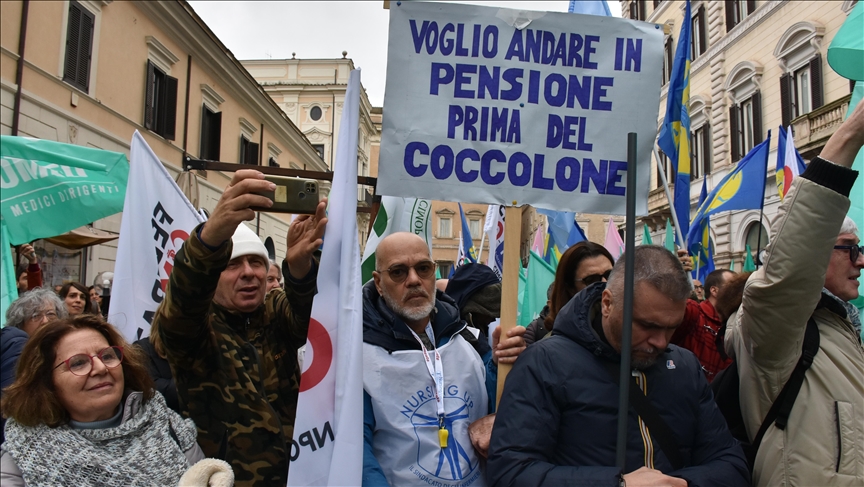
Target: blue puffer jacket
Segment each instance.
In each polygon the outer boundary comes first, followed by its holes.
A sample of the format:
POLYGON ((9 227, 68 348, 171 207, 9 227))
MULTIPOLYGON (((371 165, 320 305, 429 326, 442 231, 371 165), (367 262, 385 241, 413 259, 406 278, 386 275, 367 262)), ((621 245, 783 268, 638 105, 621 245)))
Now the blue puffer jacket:
MULTIPOLYGON (((602 362, 620 363, 620 355, 594 331, 591 322, 599 311, 599 299, 606 284, 598 283, 577 294, 557 315, 551 337, 538 342, 524 351, 508 376, 492 435, 487 470, 487 484, 497 486, 553 485, 618 487, 621 471, 615 467, 618 405, 618 387, 602 362)), ((643 371, 648 398, 675 433, 686 467, 676 471, 654 440, 653 467, 668 475, 686 479, 690 486, 748 486, 749 478, 745 458, 739 445, 729 432, 725 421, 715 404, 713 396, 696 357, 689 351, 671 345, 654 365, 643 371)), ((625 474, 646 465, 646 454, 637 414, 631 406, 627 430, 627 452, 625 474)))
MULTIPOLYGON (((389 309, 375 287, 374 281, 370 281, 363 287, 363 339, 365 343, 381 347, 391 352, 405 350, 421 350, 420 345, 412 335, 408 326, 389 309)), ((373 434, 375 427, 375 422, 371 399, 364 389, 364 434, 363 487, 387 486, 388 482, 373 452, 373 434)), ((458 309, 452 298, 437 290, 435 311, 433 313, 432 326, 438 347, 445 345, 453 335, 466 327, 466 322, 460 318, 458 309)), ((490 412, 494 411, 497 382, 497 366, 492 359, 492 353, 488 346, 483 347, 470 331, 464 330, 460 335, 478 351, 486 351, 481 356, 486 369, 486 383, 490 412)))
MULTIPOLYGON (((0 329, 0 390, 4 389, 14 382, 17 363, 23 349, 29 337, 27 333, 16 327, 8 326, 0 329)), ((4 440, 5 418, 0 419, 0 445, 4 440)))

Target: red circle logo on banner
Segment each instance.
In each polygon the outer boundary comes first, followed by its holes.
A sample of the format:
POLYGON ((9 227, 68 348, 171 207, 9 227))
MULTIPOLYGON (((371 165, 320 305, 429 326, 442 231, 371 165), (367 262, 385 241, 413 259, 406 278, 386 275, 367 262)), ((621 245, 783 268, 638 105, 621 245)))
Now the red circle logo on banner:
POLYGON ((304 392, 311 389, 320 383, 327 374, 332 363, 333 349, 331 338, 325 327, 318 321, 310 318, 308 334, 308 347, 311 347, 313 352, 313 360, 305 372, 302 373, 300 384, 299 392, 304 392))

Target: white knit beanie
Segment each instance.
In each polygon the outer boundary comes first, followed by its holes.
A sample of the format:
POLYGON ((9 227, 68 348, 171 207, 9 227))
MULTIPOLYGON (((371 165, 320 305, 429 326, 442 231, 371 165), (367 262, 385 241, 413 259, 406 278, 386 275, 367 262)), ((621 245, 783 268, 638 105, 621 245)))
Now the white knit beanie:
POLYGON ((257 235, 243 223, 240 223, 232 237, 232 243, 233 247, 230 259, 234 259, 241 256, 248 255, 254 255, 259 256, 269 263, 269 256, 266 248, 257 235))

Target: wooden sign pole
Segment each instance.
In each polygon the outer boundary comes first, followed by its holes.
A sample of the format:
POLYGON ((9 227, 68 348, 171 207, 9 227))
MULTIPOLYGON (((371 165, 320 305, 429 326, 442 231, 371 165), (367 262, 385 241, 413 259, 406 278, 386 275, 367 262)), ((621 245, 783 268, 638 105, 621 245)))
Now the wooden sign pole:
MULTIPOLYGON (((522 211, 521 207, 509 206, 505 210, 504 251, 502 278, 502 290, 500 316, 501 340, 505 339, 507 331, 517 325, 518 287, 521 264, 520 254, 522 211)), ((507 364, 498 364, 496 405, 500 403, 506 377, 513 365, 507 364)))

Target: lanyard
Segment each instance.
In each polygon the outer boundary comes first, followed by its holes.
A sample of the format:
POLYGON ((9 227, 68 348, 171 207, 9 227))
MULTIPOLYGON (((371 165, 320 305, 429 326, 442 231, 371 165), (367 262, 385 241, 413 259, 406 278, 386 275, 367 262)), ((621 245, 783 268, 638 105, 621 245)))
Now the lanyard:
MULTIPOLYGON (((439 444, 442 449, 447 447, 449 433, 445 426, 444 420, 445 416, 445 411, 443 402, 444 392, 443 365, 439 351, 436 348, 432 350, 432 359, 429 352, 418 335, 409 326, 409 329, 420 345, 424 356, 426 368, 434 383, 435 387, 435 396, 439 427, 438 435, 439 437, 439 444)), ((431 324, 427 324, 425 331, 428 338, 434 345, 435 339, 431 324)))

